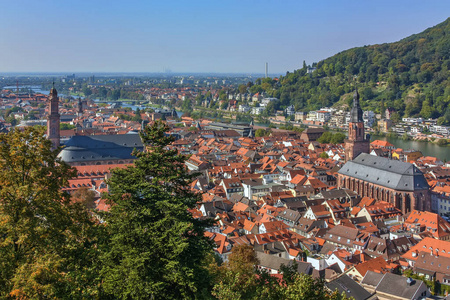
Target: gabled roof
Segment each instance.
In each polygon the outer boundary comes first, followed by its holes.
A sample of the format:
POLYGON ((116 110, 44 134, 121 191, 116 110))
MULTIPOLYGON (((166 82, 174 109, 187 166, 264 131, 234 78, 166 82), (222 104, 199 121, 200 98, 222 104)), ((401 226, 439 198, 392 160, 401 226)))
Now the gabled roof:
POLYGON ((361 263, 355 266, 355 269, 358 271, 360 275, 364 277, 369 270, 374 271, 378 273, 384 273, 388 272, 387 267, 388 264, 385 259, 381 256, 379 256, 379 257, 371 259, 367 261, 361 263))
MULTIPOLYGON (((275 270, 279 270, 282 264, 287 266, 291 266, 294 262, 294 261, 282 258, 272 255, 267 254, 262 252, 256 251, 256 255, 259 261, 258 265, 275 270)), ((311 265, 310 263, 300 262, 295 262, 297 265, 297 271, 300 273, 304 273, 309 274, 310 268, 311 270, 311 265)))
POLYGON ((423 283, 421 280, 415 279, 412 282, 410 286, 407 282, 407 278, 400 275, 393 274, 389 273, 386 273, 381 280, 377 286, 375 291, 399 297, 403 299, 411 299, 416 293, 418 289, 423 283))
POLYGON ((426 231, 429 231, 436 238, 441 238, 450 234, 450 224, 442 218, 442 217, 435 213, 425 211, 421 211, 413 210, 406 219, 404 223, 406 227, 410 229, 419 227, 423 226, 426 227, 426 231))
POLYGON ((371 298, 372 294, 366 290, 356 282, 347 275, 344 274, 333 280, 325 283, 326 287, 332 291, 338 290, 339 294, 345 293, 347 297, 351 297, 357 300, 365 300, 371 298))
POLYGON ((293 179, 289 182, 295 185, 302 185, 306 182, 308 178, 305 176, 300 174, 296 174, 294 178, 291 178, 293 179))
POLYGON ((386 147, 393 147, 395 146, 387 141, 379 140, 375 140, 369 144, 371 144, 371 146, 386 147))
POLYGON ((412 247, 411 247, 409 251, 402 256, 404 258, 408 260, 417 260, 419 252, 424 251, 431 252, 431 251, 439 253, 439 256, 450 257, 450 242, 436 239, 430 237, 426 237, 419 242, 419 243, 412 247))

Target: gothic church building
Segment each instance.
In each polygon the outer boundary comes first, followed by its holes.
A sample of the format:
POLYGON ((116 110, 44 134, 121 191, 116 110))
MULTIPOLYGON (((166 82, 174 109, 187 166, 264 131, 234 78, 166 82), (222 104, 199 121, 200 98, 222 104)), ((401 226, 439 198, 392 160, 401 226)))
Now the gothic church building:
POLYGON ((345 154, 346 162, 342 168, 338 171, 338 187, 352 190, 362 197, 371 197, 378 201, 385 201, 393 204, 405 214, 413 210, 431 210, 431 204, 428 184, 423 174, 417 167, 410 163, 389 159, 368 154, 369 150, 370 141, 365 135, 364 128, 363 113, 359 103, 359 96, 357 91, 355 92, 349 127, 348 138, 345 142, 345 154))

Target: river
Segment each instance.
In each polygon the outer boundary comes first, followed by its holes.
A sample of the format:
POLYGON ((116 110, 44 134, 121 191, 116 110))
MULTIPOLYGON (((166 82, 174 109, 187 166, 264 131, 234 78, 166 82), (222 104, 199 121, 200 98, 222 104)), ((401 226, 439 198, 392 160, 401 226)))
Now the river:
POLYGON ((450 146, 439 146, 435 144, 428 142, 421 142, 410 140, 404 140, 400 138, 396 137, 390 137, 372 136, 370 140, 382 140, 387 141, 391 143, 395 146, 404 150, 411 149, 421 151, 423 155, 436 157, 442 160, 450 161, 450 146))
MULTIPOLYGON (((41 94, 48 95, 50 91, 48 90, 42 90, 42 87, 37 85, 22 85, 24 86, 19 86, 19 89, 27 89, 31 90, 35 93, 37 94, 41 94)), ((2 88, 5 89, 7 89, 15 91, 17 87, 15 86, 6 86, 2 88)), ((60 96, 65 97, 65 95, 60 93, 57 94, 60 96)))

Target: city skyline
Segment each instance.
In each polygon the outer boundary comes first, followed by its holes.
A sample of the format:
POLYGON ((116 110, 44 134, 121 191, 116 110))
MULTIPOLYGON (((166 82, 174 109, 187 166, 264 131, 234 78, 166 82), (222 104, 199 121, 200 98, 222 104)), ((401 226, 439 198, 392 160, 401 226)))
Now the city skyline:
POLYGON ((264 74, 266 61, 269 68, 269 74, 281 74, 301 68, 303 61, 311 64, 350 48, 381 43, 394 42, 444 21, 450 8, 449 1, 433 1, 432 5, 421 1, 407 1, 364 3, 350 1, 310 3, 299 1, 286 1, 281 5, 272 1, 229 1, 225 3, 210 1, 174 1, 170 3, 134 1, 125 3, 121 1, 79 1, 75 4, 48 0, 37 2, 25 0, 9 3, 4 9, 4 15, 0 21, 0 54, 3 58, 0 67, 1 72, 137 72, 144 73, 163 72, 168 69, 176 73, 251 73, 264 74))

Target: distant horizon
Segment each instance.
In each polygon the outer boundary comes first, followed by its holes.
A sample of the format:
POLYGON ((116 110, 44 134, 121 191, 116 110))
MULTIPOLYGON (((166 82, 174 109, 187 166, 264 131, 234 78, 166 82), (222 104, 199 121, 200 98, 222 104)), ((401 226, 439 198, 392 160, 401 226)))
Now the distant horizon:
POLYGON ((0 72, 25 74, 46 73, 68 74, 123 73, 185 74, 264 74, 267 62, 270 75, 282 75, 301 68, 304 60, 309 65, 354 47, 395 42, 414 34, 419 33, 446 20, 450 9, 450 0, 436 0, 431 3, 415 0, 365 2, 325 0, 318 2, 287 0, 280 4, 267 0, 257 2, 232 0, 225 2, 203 0, 163 2, 159 1, 144 2, 135 0, 127 2, 112 0, 107 2, 81 0, 75 3, 51 0, 22 0, 8 3, 0 19, 0 56, 0 72))
MULTIPOLYGON (((170 75, 177 76, 184 75, 188 76, 199 75, 227 75, 244 76, 248 76, 259 75, 257 76, 265 75, 264 73, 236 72, 167 72, 169 73, 161 72, 151 72, 131 71, 127 72, 117 71, 76 71, 38 71, 18 71, 16 72, 8 72, 0 73, 2 76, 9 75, 73 75, 71 74, 80 75, 99 75, 112 74, 116 75, 118 74, 135 75, 133 74, 148 75, 156 74, 159 75, 170 75)), ((268 73, 269 78, 271 75, 278 76, 285 74, 273 73, 268 73)), ((288 70, 284 73, 289 72, 288 70)))

